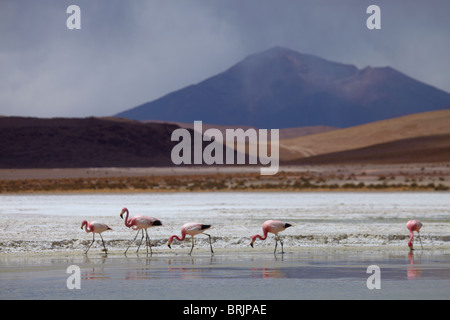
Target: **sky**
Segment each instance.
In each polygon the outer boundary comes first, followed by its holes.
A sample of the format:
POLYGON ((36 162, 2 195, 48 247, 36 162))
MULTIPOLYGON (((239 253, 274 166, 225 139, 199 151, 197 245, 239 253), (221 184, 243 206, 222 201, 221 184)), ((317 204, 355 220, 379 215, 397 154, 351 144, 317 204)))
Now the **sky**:
POLYGON ((313 54, 332 61, 353 64, 359 68, 389 66, 409 76, 450 93, 450 1, 446 0, 306 0, 46 0, 0 0, 0 116, 73 117, 109 116, 153 100, 191 84, 195 84, 227 69, 247 56, 279 45, 304 53, 313 54), (366 13, 368 5, 379 5, 381 13, 381 29, 369 30, 365 23, 371 14, 366 13), (81 29, 68 29, 66 22, 72 15, 65 10, 71 5, 79 5, 81 29))

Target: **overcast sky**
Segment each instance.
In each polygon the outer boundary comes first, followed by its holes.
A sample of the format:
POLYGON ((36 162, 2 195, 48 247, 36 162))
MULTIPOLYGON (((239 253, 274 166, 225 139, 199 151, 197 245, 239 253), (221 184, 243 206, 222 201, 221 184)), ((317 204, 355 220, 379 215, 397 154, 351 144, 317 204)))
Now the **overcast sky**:
POLYGON ((225 70, 248 55, 279 45, 305 53, 314 54, 329 60, 353 64, 360 68, 368 66, 390 66, 416 79, 450 92, 450 0, 444 0, 386 0, 187 0, 0 0, 0 115, 9 115, 48 117, 79 117, 112 115, 160 97, 170 92, 200 81, 225 70), (81 8, 81 30, 70 30, 66 28, 67 6, 75 4, 81 8), (366 28, 367 6, 377 4, 381 9, 381 30, 370 30, 366 28))

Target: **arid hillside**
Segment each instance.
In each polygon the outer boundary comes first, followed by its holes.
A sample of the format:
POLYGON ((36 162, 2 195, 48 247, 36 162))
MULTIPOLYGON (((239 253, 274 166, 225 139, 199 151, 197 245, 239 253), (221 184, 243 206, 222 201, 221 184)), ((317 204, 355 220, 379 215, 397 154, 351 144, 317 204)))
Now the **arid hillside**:
POLYGON ((450 162, 450 134, 425 136, 397 140, 361 148, 344 151, 329 153, 290 161, 285 164, 297 165, 312 164, 316 165, 331 164, 388 164, 427 163, 446 162, 450 162))
POLYGON ((171 163, 170 153, 174 143, 170 141, 171 133, 178 126, 165 124, 146 124, 136 121, 108 118, 109 119, 93 118, 74 119, 64 118, 43 119, 39 118, 3 117, 0 121, 0 168, 64 168, 97 167, 133 167, 166 166, 171 163))
MULTIPOLYGON (((420 153, 423 146, 423 152, 435 152, 424 141, 431 143, 438 143, 440 147, 448 146, 448 139, 446 135, 450 134, 450 110, 426 112, 367 124, 344 129, 340 129, 322 133, 291 139, 287 139, 280 141, 280 160, 287 161, 320 155, 352 150, 359 149, 358 154, 361 159, 362 153, 367 152, 367 157, 381 157, 392 148, 400 150, 405 146, 411 146, 417 156, 425 157, 420 153), (378 145, 372 148, 366 148, 366 147, 378 145), (413 138, 422 138, 415 140, 413 138)), ((399 153, 396 162, 401 162, 401 153, 399 153)), ((305 162, 312 163, 317 156, 305 162)), ((351 153, 346 153, 349 158, 351 153)), ((412 161, 409 157, 407 162, 412 161)), ((334 156, 330 155, 330 159, 334 156)))

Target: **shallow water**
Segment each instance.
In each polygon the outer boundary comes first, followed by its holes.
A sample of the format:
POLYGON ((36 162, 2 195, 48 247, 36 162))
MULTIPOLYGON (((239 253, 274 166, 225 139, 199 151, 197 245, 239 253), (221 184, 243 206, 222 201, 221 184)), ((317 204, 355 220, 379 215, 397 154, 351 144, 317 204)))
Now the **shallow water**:
MULTIPOLYGON (((250 235, 261 232, 261 223, 268 219, 281 219, 294 225, 282 233, 285 247, 391 246, 405 246, 409 236, 405 223, 412 218, 422 220, 421 238, 425 247, 447 247, 450 243, 450 197, 448 193, 428 192, 373 192, 206 192, 202 193, 97 193, 0 195, 0 252, 61 251, 81 251, 92 241, 92 236, 79 229, 82 220, 97 220, 108 224, 114 230, 102 233, 109 250, 123 250, 136 233, 125 227, 119 215, 122 207, 128 207, 131 215, 142 214, 155 217, 162 220, 164 226, 150 229, 149 233, 156 252, 164 252, 168 250, 166 243, 169 236, 179 232, 181 225, 192 220, 214 225, 210 232, 214 247, 227 249, 248 247, 250 235)), ((207 236, 196 236, 196 248, 207 246, 207 236)), ((274 247, 273 238, 255 243, 256 247, 274 247)), ((189 249, 190 240, 183 243, 174 243, 173 248, 189 249)), ((90 250, 100 250, 99 241, 90 250)))
POLYGON ((450 250, 432 250, 416 251, 412 254, 404 250, 366 250, 361 248, 340 250, 286 250, 285 254, 273 254, 266 251, 210 254, 202 252, 189 256, 185 253, 142 255, 111 254, 107 256, 99 254, 84 255, 67 253, 48 253, 39 255, 14 254, 0 255, 0 299, 111 299, 186 300, 287 300, 310 299, 450 299, 450 250), (369 289, 366 282, 372 274, 367 272, 368 266, 377 265, 380 269, 380 289, 369 289), (69 289, 67 282, 72 273, 67 273, 67 268, 74 265, 80 268, 80 289, 69 289))

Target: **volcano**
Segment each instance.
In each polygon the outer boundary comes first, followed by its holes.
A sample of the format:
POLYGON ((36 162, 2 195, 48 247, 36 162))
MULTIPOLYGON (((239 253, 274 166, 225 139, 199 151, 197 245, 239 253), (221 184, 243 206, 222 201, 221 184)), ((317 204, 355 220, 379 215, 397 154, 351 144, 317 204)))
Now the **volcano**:
POLYGON ((283 128, 324 125, 343 128, 396 117, 422 112, 447 109, 450 103, 450 94, 414 79, 390 67, 368 67, 360 69, 353 65, 334 62, 312 55, 304 54, 282 47, 275 47, 263 52, 251 55, 226 70, 199 83, 191 85, 168 94, 160 98, 120 113, 114 116, 137 120, 152 120, 186 122, 191 123, 196 120, 221 125, 246 125, 261 128, 283 128))

